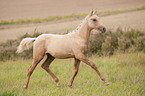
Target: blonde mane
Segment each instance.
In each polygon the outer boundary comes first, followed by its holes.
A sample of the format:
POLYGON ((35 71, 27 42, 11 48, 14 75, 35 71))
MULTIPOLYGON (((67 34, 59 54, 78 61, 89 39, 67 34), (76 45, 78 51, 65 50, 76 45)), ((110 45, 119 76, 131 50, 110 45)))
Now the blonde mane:
POLYGON ((72 31, 73 32, 77 32, 82 25, 84 24, 87 19, 88 19, 89 15, 87 15, 77 27, 77 28, 72 31))

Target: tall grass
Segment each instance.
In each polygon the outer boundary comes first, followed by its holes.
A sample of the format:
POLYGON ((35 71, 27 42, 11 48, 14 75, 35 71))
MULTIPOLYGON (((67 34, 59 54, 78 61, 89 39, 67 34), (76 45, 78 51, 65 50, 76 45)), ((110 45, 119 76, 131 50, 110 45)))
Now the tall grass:
POLYGON ((116 53, 117 52, 123 52, 121 53, 129 52, 133 52, 140 51, 145 52, 145 34, 142 32, 135 30, 131 29, 123 30, 120 28, 119 27, 116 31, 116 32, 109 31, 104 34, 102 34, 100 33, 91 35, 88 46, 88 53, 96 53, 100 56, 104 55, 106 56, 110 56, 116 53))
MULTIPOLYGON (((131 53, 136 52, 141 52, 139 51, 145 52, 145 37, 144 32, 137 31, 132 29, 124 30, 124 31, 120 28, 119 27, 116 31, 116 32, 109 31, 104 34, 100 33, 96 34, 92 34, 90 37, 90 39, 88 45, 88 51, 86 52, 88 55, 89 56, 93 54, 98 54, 100 56, 110 56, 118 52, 126 53, 127 52, 131 53)), ((27 33, 23 36, 20 37, 16 40, 9 40, 5 42, 0 43, 0 59, 1 61, 10 60, 15 60, 15 58, 20 57, 24 59, 32 58, 32 52, 33 52, 32 48, 29 50, 24 51, 23 53, 19 54, 16 53, 17 48, 20 43, 20 42, 23 38, 30 37, 36 37, 42 34, 42 33, 33 32, 35 33, 31 35, 27 33)))
POLYGON ((70 88, 67 87, 67 84, 69 81, 73 71, 73 61, 72 59, 64 60, 60 60, 58 59, 54 61, 50 67, 50 68, 59 79, 60 79, 61 87, 56 87, 56 84, 49 74, 48 74, 41 68, 41 64, 38 65, 34 71, 34 72, 31 77, 28 89, 23 89, 22 87, 26 79, 27 68, 31 65, 32 60, 30 59, 28 60, 18 59, 14 61, 9 60, 5 62, 0 62, 0 96, 144 96, 145 94, 145 85, 144 87, 145 80, 144 76, 145 70, 145 62, 144 60, 145 54, 141 52, 136 52, 134 53, 117 54, 110 57, 98 57, 94 55, 90 58, 89 59, 93 61, 107 80, 111 83, 110 84, 109 86, 104 85, 104 84, 100 79, 96 72, 93 70, 87 65, 83 63, 81 63, 79 72, 75 79, 75 80, 72 87, 70 88))

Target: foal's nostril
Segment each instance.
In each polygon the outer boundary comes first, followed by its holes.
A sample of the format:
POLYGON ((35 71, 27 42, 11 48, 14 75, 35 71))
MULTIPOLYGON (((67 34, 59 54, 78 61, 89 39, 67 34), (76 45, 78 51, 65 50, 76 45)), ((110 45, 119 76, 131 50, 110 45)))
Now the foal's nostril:
POLYGON ((103 31, 106 32, 106 28, 104 26, 103 31))

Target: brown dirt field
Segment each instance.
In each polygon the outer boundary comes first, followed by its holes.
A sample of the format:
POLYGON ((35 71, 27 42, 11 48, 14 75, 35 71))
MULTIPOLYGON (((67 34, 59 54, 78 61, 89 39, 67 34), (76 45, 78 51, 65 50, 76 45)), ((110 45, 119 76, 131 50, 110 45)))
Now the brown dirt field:
MULTIPOLYGON (((143 5, 145 4, 145 0, 99 0, 101 1, 95 0, 61 0, 61 3, 56 0, 54 0, 50 2, 50 0, 35 0, 31 0, 31 2, 27 0, 19 1, 21 0, 1 0, 0 7, 0 13, 4 13, 0 15, 0 20, 9 19, 27 18, 34 17, 46 17, 52 15, 63 15, 75 13, 84 13, 88 12, 93 9, 104 10, 114 9, 123 8, 128 8, 143 5)), ((57 20, 46 22, 34 24, 21 24, 1 26, 0 33, 0 42, 2 42, 11 39, 16 39, 17 37, 26 33, 33 33, 36 28, 38 32, 65 32, 69 29, 72 29, 76 27, 82 20, 83 19, 73 18, 68 18, 70 19, 57 20)), ((106 25, 107 29, 113 29, 113 30, 119 27, 121 27, 125 28, 129 27, 143 31, 145 31, 145 10, 141 10, 143 11, 137 11, 125 13, 123 13, 107 16, 101 17, 101 19, 104 25, 106 25)))
POLYGON ((121 8, 128 8, 138 6, 145 5, 145 0, 0 0, 0 20, 9 19, 29 18, 34 17, 45 17, 55 15, 63 15, 75 13, 84 13, 88 12, 93 9, 102 10, 116 9, 121 8))

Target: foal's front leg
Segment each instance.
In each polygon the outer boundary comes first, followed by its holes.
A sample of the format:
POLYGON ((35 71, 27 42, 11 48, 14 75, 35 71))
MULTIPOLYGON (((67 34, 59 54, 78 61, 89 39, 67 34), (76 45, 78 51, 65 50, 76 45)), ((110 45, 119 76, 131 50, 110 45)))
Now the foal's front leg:
POLYGON ((73 59, 75 59, 74 66, 73 76, 71 78, 68 84, 68 86, 72 86, 72 84, 76 75, 77 75, 79 68, 80 62, 81 61, 75 58, 73 59))
POLYGON ((97 73, 101 79, 101 80, 105 82, 106 85, 110 84, 108 82, 99 71, 96 65, 87 58, 86 57, 84 54, 79 54, 75 57, 78 59, 81 61, 82 61, 94 69, 97 73))

